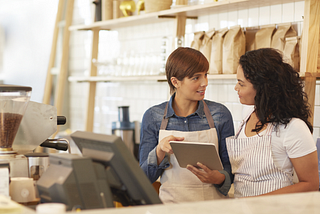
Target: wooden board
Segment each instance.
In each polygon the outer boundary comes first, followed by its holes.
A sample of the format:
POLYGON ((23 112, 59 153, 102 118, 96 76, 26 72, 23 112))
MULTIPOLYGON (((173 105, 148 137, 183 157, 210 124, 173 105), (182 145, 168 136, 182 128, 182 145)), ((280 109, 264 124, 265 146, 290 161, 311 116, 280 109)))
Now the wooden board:
POLYGON ((305 91, 308 96, 308 100, 312 114, 308 121, 313 125, 314 115, 315 93, 317 70, 319 47, 319 37, 320 15, 320 0, 305 0, 305 5, 304 20, 302 41, 301 62, 300 72, 306 73, 305 80, 305 91))

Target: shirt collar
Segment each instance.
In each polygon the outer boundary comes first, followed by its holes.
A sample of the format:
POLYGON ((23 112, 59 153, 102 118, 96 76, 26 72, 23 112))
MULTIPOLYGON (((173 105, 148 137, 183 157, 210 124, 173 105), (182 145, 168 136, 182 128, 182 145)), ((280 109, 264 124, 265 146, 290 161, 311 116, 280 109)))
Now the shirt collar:
MULTIPOLYGON (((172 104, 175 96, 175 92, 171 97, 168 104, 167 114, 166 114, 165 118, 169 118, 174 116, 178 117, 175 113, 173 109, 172 104)), ((205 117, 204 108, 203 102, 202 101, 198 101, 199 103, 198 108, 195 113, 191 114, 194 115, 198 115, 202 120, 205 117)))

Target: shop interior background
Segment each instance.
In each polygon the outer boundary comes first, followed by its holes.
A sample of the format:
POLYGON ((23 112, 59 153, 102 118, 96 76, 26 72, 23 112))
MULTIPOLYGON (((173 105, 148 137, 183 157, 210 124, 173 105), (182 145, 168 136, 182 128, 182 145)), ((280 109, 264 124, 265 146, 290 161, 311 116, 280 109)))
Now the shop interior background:
MULTIPOLYGON (((3 83, 29 86, 33 88, 31 100, 38 102, 42 102, 49 59, 58 0, 0 0, 0 78, 3 83)), ((111 123, 118 120, 118 106, 129 106, 130 121, 141 121, 143 114, 149 107, 169 99, 169 89, 166 82, 148 81, 98 83, 96 93, 94 127, 93 132, 111 134, 111 123)), ((97 61, 102 62, 112 62, 135 55, 152 58, 159 56, 164 38, 170 45, 173 41, 173 20, 169 20, 159 23, 119 28, 111 31, 100 31, 99 55, 97 61)), ((205 31, 238 25, 246 27, 294 22, 299 35, 301 35, 303 25, 304 1, 297 1, 290 3, 261 7, 252 5, 246 9, 227 11, 201 16, 196 20, 187 20, 186 32, 184 46, 190 46, 193 37, 193 33, 200 30, 205 31)), ((64 129, 68 128, 71 131, 84 130, 88 91, 88 83, 67 82, 63 111, 68 121, 64 129)), ((69 66, 69 76, 88 76, 90 63, 92 35, 92 31, 72 31, 70 39, 69 66)), ((210 80, 206 93, 206 98, 225 104, 232 113, 236 129, 243 117, 244 108, 239 102, 237 94, 234 90, 236 80, 210 80)), ((74 7, 73 24, 90 24, 92 20, 92 0, 75 0, 74 7)), ((314 139, 320 136, 320 82, 317 80, 315 103, 314 130, 314 139)), ((159 63, 155 66, 150 65, 143 73, 153 75, 159 72, 159 63)), ((132 70, 128 67, 123 70, 120 75, 134 74, 138 75, 139 71, 132 70)), ((98 71, 98 75, 104 75, 109 72, 108 68, 101 66, 98 71)))

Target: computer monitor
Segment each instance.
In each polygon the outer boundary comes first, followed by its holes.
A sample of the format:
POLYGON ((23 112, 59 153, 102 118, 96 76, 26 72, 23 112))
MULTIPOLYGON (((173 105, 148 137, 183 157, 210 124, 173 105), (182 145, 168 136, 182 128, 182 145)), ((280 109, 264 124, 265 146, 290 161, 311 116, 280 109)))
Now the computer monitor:
POLYGON ((107 135, 81 131, 77 131, 70 135, 71 137, 82 153, 84 157, 88 157, 97 163, 103 164, 106 169, 107 180, 112 192, 114 201, 120 202, 123 206, 153 204, 161 204, 158 194, 145 174, 140 167, 138 162, 121 139, 120 137, 113 135, 107 135))
POLYGON ((68 210, 73 210, 78 208, 83 209, 90 209, 114 207, 112 194, 108 184, 104 166, 101 164, 93 162, 90 158, 76 154, 60 153, 54 153, 49 155, 50 165, 37 182, 36 185, 41 203, 47 203, 54 202, 66 204, 68 210))

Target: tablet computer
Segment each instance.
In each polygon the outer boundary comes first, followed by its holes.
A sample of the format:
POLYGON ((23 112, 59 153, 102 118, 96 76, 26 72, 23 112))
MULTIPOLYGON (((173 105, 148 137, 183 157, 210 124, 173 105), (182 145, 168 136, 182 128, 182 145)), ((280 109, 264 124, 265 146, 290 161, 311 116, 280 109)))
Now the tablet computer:
POLYGON ((186 168, 188 164, 198 167, 197 164, 199 162, 205 165, 212 170, 222 170, 223 168, 220 158, 215 145, 210 143, 191 142, 181 141, 170 141, 170 144, 174 153, 179 164, 181 168, 186 168))

